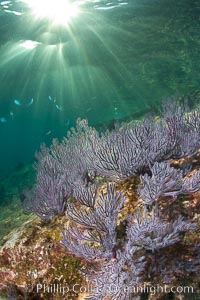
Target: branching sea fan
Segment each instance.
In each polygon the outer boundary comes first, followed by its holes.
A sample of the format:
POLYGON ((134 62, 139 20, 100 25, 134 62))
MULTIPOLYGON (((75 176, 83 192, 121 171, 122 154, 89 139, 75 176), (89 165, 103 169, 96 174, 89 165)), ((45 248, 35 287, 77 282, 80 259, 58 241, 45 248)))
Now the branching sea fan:
MULTIPOLYGON (((184 172, 181 166, 182 161, 197 155, 200 148, 200 109, 190 111, 185 103, 180 104, 174 99, 164 104, 159 118, 150 117, 143 121, 118 125, 112 130, 100 134, 93 128, 89 127, 86 120, 77 120, 77 129, 72 129, 68 136, 60 144, 56 139, 48 150, 44 145, 38 155, 36 183, 32 190, 25 193, 24 207, 26 212, 33 212, 46 221, 57 215, 65 213, 70 224, 67 230, 63 235, 62 243, 66 248, 68 252, 84 259, 92 265, 85 274, 87 279, 94 287, 87 299, 128 299, 136 297, 131 287, 136 285, 140 286, 145 282, 153 282, 158 276, 161 282, 173 283, 174 278, 163 263, 172 250, 177 257, 173 267, 181 269, 184 263, 189 275, 192 271, 185 260, 177 255, 176 246, 183 242, 184 237, 187 232, 196 230, 197 226, 193 220, 183 216, 173 217, 173 212, 163 214, 163 207, 179 202, 181 197, 200 191, 200 171, 196 169, 184 172), (136 199, 132 199, 120 190, 119 186, 126 180, 132 179, 137 182, 139 177, 139 185, 135 192, 136 199), (129 209, 131 201, 135 203, 133 212, 129 209)), ((196 270, 200 270, 196 258, 200 254, 192 256, 191 250, 190 259, 196 270)), ((200 249, 195 244, 194 249, 200 249)))

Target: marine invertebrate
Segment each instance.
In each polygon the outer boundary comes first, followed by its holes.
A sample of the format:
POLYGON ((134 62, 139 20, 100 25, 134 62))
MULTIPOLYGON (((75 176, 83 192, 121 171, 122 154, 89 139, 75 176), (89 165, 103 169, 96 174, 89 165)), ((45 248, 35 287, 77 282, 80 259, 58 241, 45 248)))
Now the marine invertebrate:
POLYGON ((112 258, 114 249, 117 245, 117 241, 116 228, 118 219, 118 215, 124 204, 125 199, 120 192, 115 194, 114 185, 108 185, 108 190, 105 196, 102 192, 100 196, 95 198, 95 205, 88 208, 83 208, 79 210, 72 204, 67 206, 66 214, 69 219, 85 228, 84 232, 76 226, 70 226, 66 234, 64 234, 65 238, 64 237, 63 244, 69 249, 71 249, 70 253, 77 253, 80 257, 88 259, 107 258, 112 258), (88 242, 92 243, 92 242, 96 243, 97 247, 90 248, 88 242))
POLYGON ((44 220, 48 220, 49 218, 53 217, 58 214, 63 214, 65 210, 65 199, 70 195, 70 191, 65 183, 66 178, 65 173, 63 174, 59 164, 52 156, 50 156, 49 152, 43 145, 42 149, 42 153, 38 157, 37 174, 36 183, 34 189, 25 191, 24 194, 25 198, 27 199, 26 204, 24 207, 26 213, 33 212, 37 214, 41 218, 44 220))
POLYGON ((188 178, 187 175, 184 179, 182 170, 173 168, 168 164, 163 162, 159 163, 156 162, 150 170, 152 175, 145 174, 140 177, 144 188, 139 188, 138 192, 144 201, 145 204, 151 204, 155 201, 160 197, 169 196, 176 197, 180 194, 186 194, 193 193, 200 190, 200 171, 196 171, 192 176, 188 178))
MULTIPOLYGON (((166 254, 165 250, 170 249, 182 242, 185 233, 195 230, 196 226, 191 218, 179 216, 176 220, 171 213, 162 214, 162 207, 171 197, 175 200, 182 194, 192 194, 200 190, 200 170, 185 171, 172 165, 174 160, 185 158, 196 155, 200 147, 200 113, 198 109, 190 112, 186 103, 180 104, 176 101, 169 101, 163 105, 160 118, 151 117, 141 122, 117 125, 114 130, 100 134, 93 128, 89 127, 86 120, 77 120, 77 129, 73 129, 61 143, 55 140, 49 150, 44 146, 40 155, 39 153, 37 168, 38 172, 36 185, 33 190, 33 196, 27 196, 27 201, 24 202, 27 211, 33 211, 45 220, 49 220, 56 214, 63 214, 66 210, 66 216, 71 222, 66 232, 63 233, 63 244, 68 251, 95 264, 95 268, 89 270, 86 275, 88 280, 92 282, 95 289, 88 299, 102 299, 107 296, 113 299, 127 299, 130 295, 134 296, 130 289, 132 285, 141 284, 148 278, 149 282, 155 269, 158 269, 156 257, 164 262, 166 254), (137 208, 132 215, 124 215, 123 212, 128 200, 120 191, 116 191, 116 182, 125 178, 140 176, 140 184, 138 190, 137 208), (107 191, 103 191, 98 181, 98 176, 108 178, 113 182, 107 185, 107 191), (122 223, 126 225, 121 233, 119 228, 122 223), (124 287, 128 288, 128 292, 124 292, 124 287), (115 291, 110 287, 116 286, 115 291), (71 195, 72 199, 68 200, 71 195)), ((167 276, 168 283, 173 282, 173 277, 167 276)), ((193 264, 196 265, 195 258, 192 258, 193 264)), ((161 280, 167 280, 164 274, 161 280)), ((187 272, 191 272, 188 267, 187 272)))

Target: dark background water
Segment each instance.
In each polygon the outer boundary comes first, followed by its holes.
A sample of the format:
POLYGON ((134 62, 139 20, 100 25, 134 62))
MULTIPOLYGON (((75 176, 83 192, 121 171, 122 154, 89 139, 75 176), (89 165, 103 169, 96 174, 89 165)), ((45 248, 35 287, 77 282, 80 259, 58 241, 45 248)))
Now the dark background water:
POLYGON ((148 111, 154 109, 161 103, 162 97, 167 97, 174 94, 189 95, 199 89, 200 75, 200 0, 166 0, 88 1, 84 0, 81 6, 81 13, 70 22, 68 27, 60 26, 52 26, 51 21, 44 19, 35 19, 26 4, 21 1, 0 1, 0 118, 6 118, 6 122, 0 122, 0 175, 10 172, 22 163, 33 161, 34 152, 38 149, 41 142, 50 143, 53 137, 61 138, 74 125, 78 117, 88 118, 90 125, 106 124, 115 119, 123 119, 127 117, 140 118, 148 111), (24 48, 24 42, 32 40, 38 44, 32 49, 24 48), (20 107, 14 103, 15 98, 21 102, 20 107), (33 104, 28 105, 33 97, 33 104))

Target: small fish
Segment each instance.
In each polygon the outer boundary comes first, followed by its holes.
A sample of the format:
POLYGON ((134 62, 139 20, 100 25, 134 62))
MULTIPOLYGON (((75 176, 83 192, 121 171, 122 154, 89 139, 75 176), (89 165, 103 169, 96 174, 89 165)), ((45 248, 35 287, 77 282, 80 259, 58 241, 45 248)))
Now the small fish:
POLYGON ((53 132, 49 131, 45 134, 48 135, 49 135, 53 132))
POLYGON ((0 117, 0 122, 2 123, 6 123, 7 121, 8 120, 4 117, 0 117))
POLYGON ((14 114, 11 110, 10 112, 10 115, 13 119, 14 115, 14 114))
POLYGON ((33 103, 34 99, 33 98, 28 102, 27 106, 31 106, 33 103))
POLYGON ((161 117, 159 116, 155 116, 154 121, 155 119, 155 123, 160 123, 161 121, 161 117))
POLYGON ((14 102, 17 106, 21 106, 21 104, 19 100, 15 99, 14 102))
POLYGON ((68 119, 65 124, 67 127, 69 126, 70 122, 68 119))
POLYGON ((88 112, 92 110, 92 107, 90 107, 85 111, 88 112))
POLYGON ((48 97, 50 101, 55 103, 56 102, 56 98, 53 99, 51 96, 48 96, 48 97))
POLYGON ((56 103, 56 108, 61 111, 62 111, 62 107, 57 104, 56 103))

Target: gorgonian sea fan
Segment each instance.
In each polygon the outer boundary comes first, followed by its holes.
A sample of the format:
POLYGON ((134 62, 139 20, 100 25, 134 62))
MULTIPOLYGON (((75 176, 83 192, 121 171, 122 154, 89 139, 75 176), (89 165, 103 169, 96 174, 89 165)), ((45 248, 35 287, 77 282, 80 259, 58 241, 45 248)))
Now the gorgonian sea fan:
MULTIPOLYGON (((92 282, 93 286, 100 287, 92 292, 88 299, 103 299, 108 296, 112 299, 130 299, 130 292, 124 293, 124 286, 130 287, 137 284, 142 284, 146 280, 151 281, 159 267, 158 256, 163 269, 163 262, 167 260, 165 250, 181 242, 185 233, 196 228, 193 220, 185 220, 181 215, 175 219, 172 215, 163 216, 160 211, 160 201, 165 201, 166 205, 171 197, 174 201, 180 195, 185 195, 198 192, 200 188, 200 170, 186 171, 172 165, 172 160, 197 155, 200 147, 200 113, 199 109, 190 112, 186 104, 181 105, 174 98, 163 105, 160 118, 150 117, 143 121, 133 122, 116 126, 113 130, 99 134, 94 128, 88 126, 87 120, 77 120, 77 125, 60 144, 56 139, 49 149, 42 145, 41 151, 37 156, 38 161, 36 165, 37 173, 36 183, 32 190, 25 194, 24 208, 28 212, 34 212, 45 221, 65 212, 70 224, 67 230, 63 234, 62 244, 66 247, 68 252, 96 264, 95 268, 91 269, 85 274, 88 281, 92 282), (141 198, 139 202, 140 206, 131 214, 126 215, 125 211, 128 199, 121 192, 117 191, 114 183, 126 178, 139 176, 140 182, 137 195, 141 198), (101 178, 108 179, 113 183, 108 183, 106 189, 101 187, 101 178), (114 285, 116 289, 110 289, 114 285)), ((167 280, 168 285, 173 280, 168 269, 166 275, 161 271, 162 281, 167 280)), ((198 265, 194 255, 191 259, 193 266, 198 265)), ((177 257, 177 265, 182 266, 184 262, 177 257)), ((187 272, 191 273, 191 269, 187 266, 187 272)), ((131 294, 132 299, 137 296, 131 294)))
MULTIPOLYGON (((24 201, 25 210, 34 212, 48 220, 56 214, 63 213, 66 207, 65 202, 68 197, 72 194, 79 199, 81 192, 85 194, 82 201, 88 202, 92 183, 95 189, 95 179, 99 176, 109 177, 114 180, 118 180, 136 175, 144 174, 152 168, 152 172, 162 166, 153 165, 158 162, 163 162, 173 158, 180 158, 195 154, 200 147, 200 113, 198 108, 196 111, 189 112, 188 108, 184 105, 180 105, 175 101, 171 101, 164 104, 160 121, 150 118, 144 121, 124 124, 121 127, 117 126, 114 130, 105 132, 100 135, 94 128, 89 127, 86 120, 77 120, 77 129, 72 129, 68 136, 60 144, 55 139, 50 149, 42 146, 41 151, 37 156, 38 161, 36 166, 37 170, 37 177, 35 185, 32 192, 26 194, 26 201, 24 201)), ((198 182, 199 174, 193 181, 192 185, 196 179, 195 190, 198 189, 198 182)), ((155 200, 156 194, 152 200, 146 195, 149 200, 144 200, 149 203, 155 200)), ((147 184, 148 178, 143 177, 141 180, 147 184)), ((175 185, 178 184, 176 178, 171 179, 175 185)), ((150 179, 152 185, 152 180, 157 180, 155 184, 159 183, 157 174, 157 179, 150 179)), ((186 181, 184 191, 188 189, 186 181)), ((168 176, 163 174, 160 176, 168 176)))

